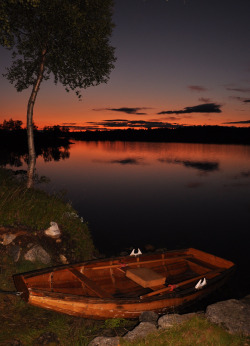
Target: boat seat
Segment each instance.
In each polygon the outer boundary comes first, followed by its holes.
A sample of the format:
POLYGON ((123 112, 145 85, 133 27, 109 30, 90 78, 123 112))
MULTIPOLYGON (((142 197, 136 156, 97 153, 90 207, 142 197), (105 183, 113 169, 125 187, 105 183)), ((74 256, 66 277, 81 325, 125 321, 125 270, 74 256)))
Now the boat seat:
POLYGON ((149 268, 130 268, 126 270, 126 277, 127 277, 135 282, 145 288, 151 288, 151 287, 164 285, 166 278, 166 277, 156 272, 149 268))

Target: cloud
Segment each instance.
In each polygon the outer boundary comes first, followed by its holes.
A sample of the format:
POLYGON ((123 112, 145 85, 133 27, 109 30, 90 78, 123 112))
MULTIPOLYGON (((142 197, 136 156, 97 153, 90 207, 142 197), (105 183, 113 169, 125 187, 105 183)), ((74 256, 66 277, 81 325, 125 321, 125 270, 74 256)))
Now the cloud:
POLYGON ((202 86, 194 85, 189 85, 188 88, 192 91, 199 92, 203 92, 208 90, 208 89, 202 86))
POLYGON ((243 92, 243 93, 246 92, 250 92, 250 88, 236 88, 226 87, 226 90, 232 91, 243 92))
POLYGON ((201 104, 196 106, 190 107, 185 107, 184 110, 168 111, 164 111, 157 113, 160 114, 177 114, 196 113, 221 113, 221 109, 219 108, 222 106, 214 103, 207 103, 205 104, 201 104))
POLYGON ((108 128, 115 128, 113 127, 120 128, 128 127, 131 128, 163 128, 176 127, 176 126, 172 124, 167 122, 157 121, 134 120, 117 119, 115 120, 112 119, 110 120, 106 120, 99 122, 87 122, 90 124, 95 124, 95 126, 100 126, 108 128))
POLYGON ((168 163, 181 164, 188 168, 194 168, 200 170, 198 171, 206 172, 219 170, 219 164, 218 162, 200 161, 181 160, 176 160, 178 159, 173 160, 169 159, 159 159, 159 161, 164 163, 164 162, 168 163))
POLYGON ((96 109, 92 109, 95 111, 109 111, 120 112, 128 114, 147 115, 146 114, 148 113, 144 113, 138 112, 138 111, 146 109, 150 109, 151 108, 141 107, 122 107, 120 108, 112 108, 96 109))
POLYGON ((247 99, 243 97, 237 96, 229 96, 230 99, 232 99, 240 101, 245 103, 249 103, 250 101, 250 99, 247 99))
POLYGON ((247 121, 236 121, 221 123, 224 124, 250 124, 250 120, 245 120, 247 121))
POLYGON ((200 102, 209 103, 211 102, 211 99, 210 98, 206 98, 203 97, 199 98, 199 100, 200 102))
POLYGON ((71 129, 69 130, 78 131, 93 130, 97 130, 100 128, 97 126, 90 126, 74 125, 63 125, 60 127, 65 127, 71 129))

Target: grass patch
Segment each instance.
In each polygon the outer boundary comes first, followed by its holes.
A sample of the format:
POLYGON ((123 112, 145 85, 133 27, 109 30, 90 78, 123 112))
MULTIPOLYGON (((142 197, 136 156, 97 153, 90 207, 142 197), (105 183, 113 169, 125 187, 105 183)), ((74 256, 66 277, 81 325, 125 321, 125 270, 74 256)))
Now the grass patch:
POLYGON ((183 323, 179 325, 174 326, 169 329, 162 329, 156 332, 149 335, 144 339, 132 342, 130 340, 129 342, 122 339, 120 343, 122 345, 128 345, 141 346, 145 345, 156 346, 163 345, 188 346, 192 345, 219 346, 245 346, 250 345, 250 338, 245 337, 240 335, 234 335, 230 334, 225 330, 219 326, 213 324, 203 317, 197 316, 188 321, 183 323))
POLYGON ((23 226, 33 232, 47 229, 52 221, 56 222, 66 236, 67 240, 67 246, 72 249, 74 260, 79 261, 89 259, 93 253, 94 249, 93 243, 89 232, 87 223, 80 219, 77 212, 70 203, 65 203, 62 194, 55 194, 51 195, 41 190, 33 188, 27 189, 26 184, 22 181, 18 180, 11 170, 0 168, 0 226, 22 227, 23 226))
POLYGON ((0 331, 0 345, 7 345, 16 340, 20 341, 22 345, 29 346, 38 345, 37 339, 42 335, 49 333, 53 333, 61 345, 64 346, 78 345, 87 346, 92 339, 97 336, 108 334, 113 336, 118 335, 123 335, 126 331, 126 327, 130 328, 134 326, 134 321, 125 320, 122 322, 123 328, 121 332, 121 325, 118 327, 114 327, 111 335, 109 329, 105 322, 106 321, 100 321, 90 320, 66 315, 32 306, 24 302, 20 298, 13 296, 0 296, 0 322, 1 326, 0 331))

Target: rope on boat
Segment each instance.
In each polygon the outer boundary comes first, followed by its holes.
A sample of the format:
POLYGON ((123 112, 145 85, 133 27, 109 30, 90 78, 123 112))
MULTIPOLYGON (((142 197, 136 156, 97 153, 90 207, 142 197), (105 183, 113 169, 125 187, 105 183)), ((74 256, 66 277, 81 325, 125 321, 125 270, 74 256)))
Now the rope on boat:
POLYGON ((6 294, 19 296, 24 292, 12 291, 8 291, 0 290, 0 294, 6 294))

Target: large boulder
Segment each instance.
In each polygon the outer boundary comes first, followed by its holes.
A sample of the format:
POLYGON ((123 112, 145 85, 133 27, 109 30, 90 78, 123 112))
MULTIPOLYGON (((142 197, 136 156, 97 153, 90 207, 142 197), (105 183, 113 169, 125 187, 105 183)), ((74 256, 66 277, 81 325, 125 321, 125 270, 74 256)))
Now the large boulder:
POLYGON ((156 312, 152 311, 144 311, 144 313, 143 311, 139 317, 139 321, 142 322, 149 322, 154 324, 157 325, 157 321, 159 317, 159 316, 156 312))
POLYGON ((40 262, 44 264, 49 264, 51 260, 51 256, 39 245, 35 245, 29 250, 27 252, 24 256, 24 259, 33 262, 40 262))
POLYGON ((206 310, 206 314, 205 315, 208 320, 212 322, 220 325, 226 328, 229 332, 234 333, 241 333, 247 336, 250 336, 250 305, 248 301, 232 299, 220 302, 208 306, 206 310))
POLYGON ((143 338, 147 336, 147 335, 156 331, 157 329, 157 327, 153 324, 149 322, 142 322, 132 330, 125 334, 124 339, 131 341, 141 338, 143 338))
POLYGON ((159 318, 158 323, 159 328, 170 328, 177 324, 183 323, 184 322, 196 316, 196 313, 188 313, 186 314, 181 315, 179 314, 166 314, 159 318))

